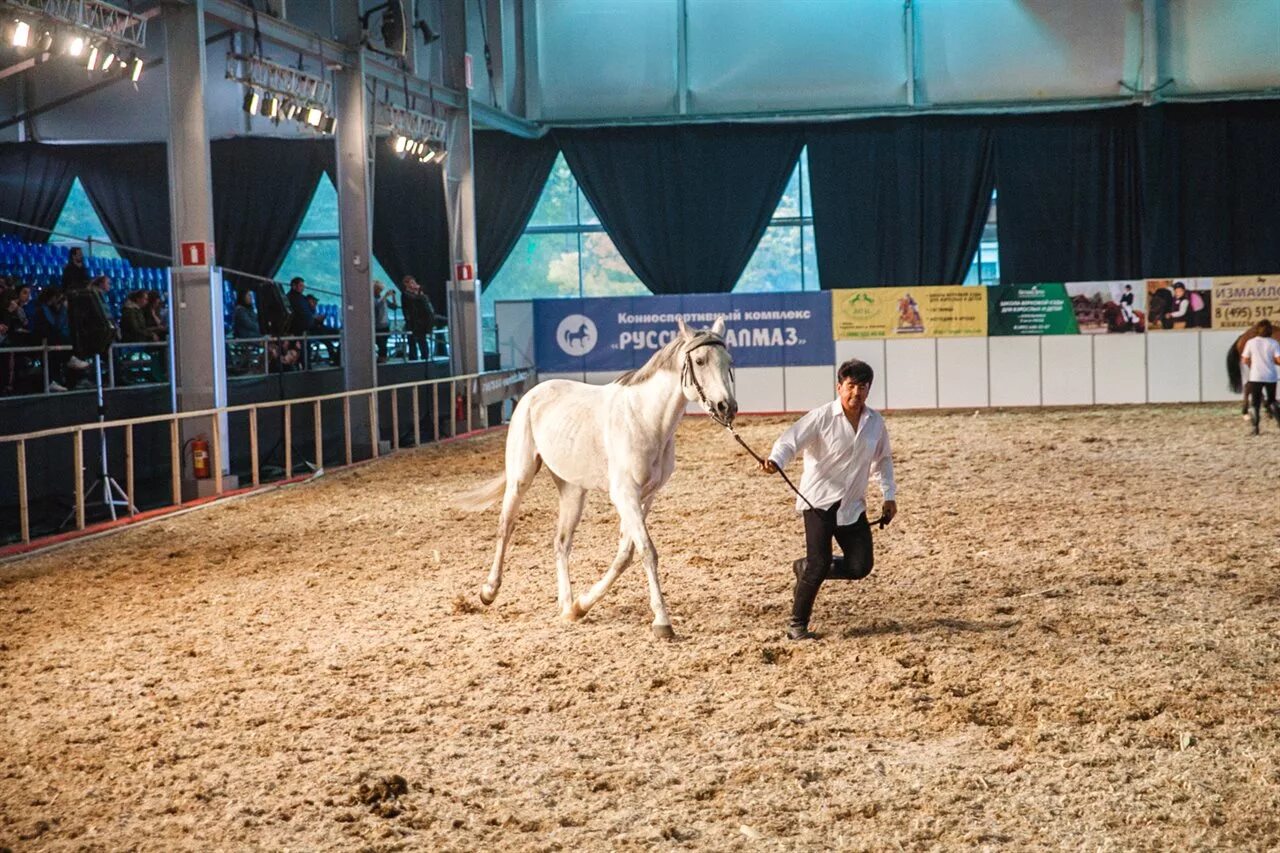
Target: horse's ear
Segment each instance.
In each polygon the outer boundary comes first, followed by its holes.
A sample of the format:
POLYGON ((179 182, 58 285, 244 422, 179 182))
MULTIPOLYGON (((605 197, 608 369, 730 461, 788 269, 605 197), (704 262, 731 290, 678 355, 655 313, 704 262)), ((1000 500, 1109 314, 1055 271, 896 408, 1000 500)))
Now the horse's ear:
POLYGON ((677 317, 677 324, 679 333, 683 339, 687 339, 691 337, 690 333, 682 317, 677 317))
POLYGON ((710 332, 719 336, 723 337, 726 327, 725 319, 723 316, 719 316, 714 322, 710 332))

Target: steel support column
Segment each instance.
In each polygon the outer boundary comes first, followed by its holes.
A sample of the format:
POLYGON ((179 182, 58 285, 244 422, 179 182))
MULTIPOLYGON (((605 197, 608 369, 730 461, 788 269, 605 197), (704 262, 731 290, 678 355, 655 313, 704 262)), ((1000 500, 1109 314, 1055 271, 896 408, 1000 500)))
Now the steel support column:
POLYGON ((447 132, 447 160, 443 171, 449 228, 450 276, 447 286, 452 370, 455 375, 481 372, 483 363, 478 280, 490 271, 476 269, 471 100, 465 77, 465 58, 467 46, 466 0, 446 0, 444 20, 444 81, 447 86, 463 93, 462 107, 449 113, 447 132), (469 265, 474 277, 459 279, 457 272, 460 265, 469 265))
MULTIPOLYGON (((209 146, 204 92, 207 78, 203 0, 187 3, 166 3, 163 8, 169 117, 168 158, 172 245, 175 254, 171 316, 178 410, 191 411, 227 406, 227 395, 221 273, 209 267, 184 266, 180 245, 193 242, 214 246, 214 237, 209 146)), ((209 431, 205 423, 189 420, 182 422, 182 443, 209 431)), ((226 473, 230 456, 226 443, 227 432, 224 415, 218 432, 224 445, 219 456, 226 473)), ((194 478, 183 474, 194 495, 194 478)))
MULTIPOLYGON (((335 74, 336 125, 336 171, 339 215, 343 317, 341 352, 346 391, 377 386, 371 282, 372 240, 371 188, 369 163, 370 127, 366 97, 364 60, 360 48, 359 4, 354 0, 345 0, 337 10, 339 39, 356 53, 356 60, 335 74)), ((352 412, 352 437, 361 455, 373 455, 376 439, 366 407, 355 407, 352 412)))

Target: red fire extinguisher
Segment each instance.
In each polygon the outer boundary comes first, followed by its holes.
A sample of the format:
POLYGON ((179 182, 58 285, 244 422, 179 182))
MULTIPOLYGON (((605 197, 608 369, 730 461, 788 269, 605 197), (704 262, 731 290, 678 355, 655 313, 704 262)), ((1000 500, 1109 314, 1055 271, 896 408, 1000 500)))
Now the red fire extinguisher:
POLYGON ((460 422, 464 421, 466 417, 465 398, 463 395, 459 394, 456 398, 455 403, 455 414, 456 420, 460 422))
POLYGON ((209 442, 202 436, 191 440, 192 462, 194 476, 199 479, 209 479, 211 474, 209 451, 209 442))

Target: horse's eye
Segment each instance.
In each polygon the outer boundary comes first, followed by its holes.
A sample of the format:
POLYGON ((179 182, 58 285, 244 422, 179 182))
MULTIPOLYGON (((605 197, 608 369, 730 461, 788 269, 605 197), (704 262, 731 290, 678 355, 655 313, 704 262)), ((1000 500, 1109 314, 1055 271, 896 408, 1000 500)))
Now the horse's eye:
POLYGON ((704 365, 706 362, 705 357, 699 357, 694 360, 697 365, 704 365))

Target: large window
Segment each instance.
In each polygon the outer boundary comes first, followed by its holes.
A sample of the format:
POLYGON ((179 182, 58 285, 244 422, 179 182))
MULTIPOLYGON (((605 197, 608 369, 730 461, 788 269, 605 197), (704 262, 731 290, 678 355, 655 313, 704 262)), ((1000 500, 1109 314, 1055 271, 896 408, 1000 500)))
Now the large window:
POLYGON ((51 237, 49 242, 61 245, 81 246, 87 255, 106 258, 119 258, 105 227, 94 208, 80 180, 76 178, 73 182, 66 202, 53 229, 57 233, 51 237))
MULTIPOLYGON (((555 164, 528 227, 482 297, 482 313, 491 325, 495 301, 581 296, 642 295, 650 293, 624 261, 582 193, 562 155, 555 164)), ((810 196, 807 149, 803 149, 770 223, 733 291, 739 293, 815 291, 820 289, 810 196)), ((998 244, 996 226, 996 196, 993 192, 987 221, 964 284, 990 285, 999 283, 998 244)))
MULTIPOLYGON (((305 278, 307 291, 315 293, 321 303, 341 303, 341 262, 337 189, 326 173, 322 173, 297 235, 279 269, 276 277, 285 281, 297 276, 305 278)), ((394 284, 375 257, 371 271, 372 279, 394 284)))
POLYGON ((493 317, 495 301, 558 297, 646 295, 650 292, 622 258, 577 184, 562 154, 557 159, 528 226, 498 273, 482 295, 482 315, 493 317))

